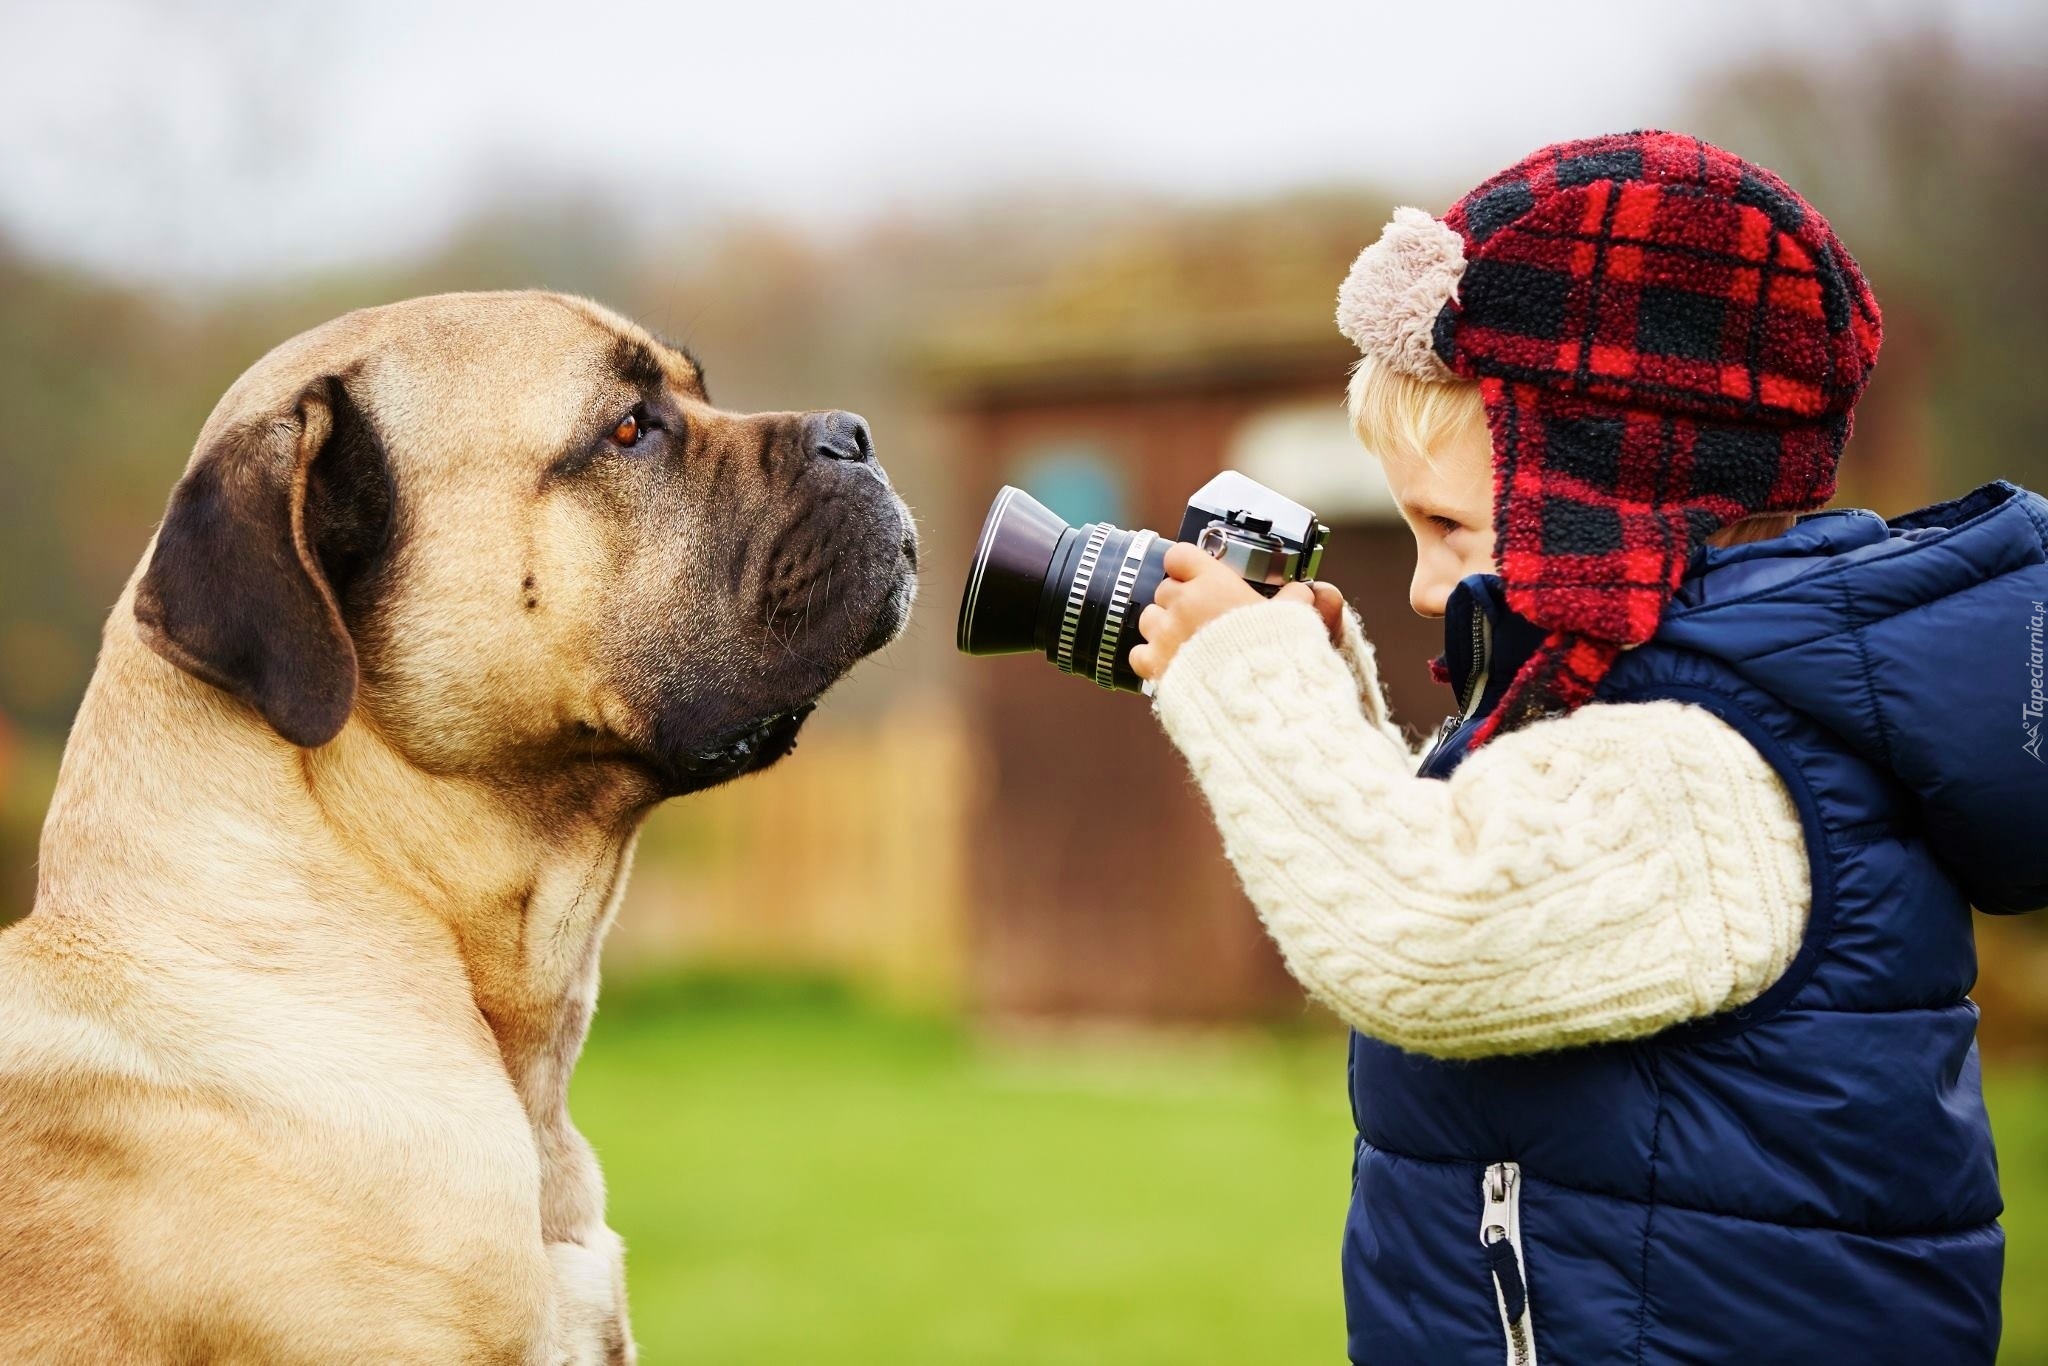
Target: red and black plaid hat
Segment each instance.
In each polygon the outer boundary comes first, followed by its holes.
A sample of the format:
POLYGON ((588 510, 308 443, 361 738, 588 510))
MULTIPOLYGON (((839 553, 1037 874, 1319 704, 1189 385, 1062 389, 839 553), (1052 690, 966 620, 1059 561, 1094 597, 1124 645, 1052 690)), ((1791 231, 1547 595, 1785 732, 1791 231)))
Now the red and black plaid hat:
POLYGON ((1772 173, 1688 135, 1643 131, 1551 145, 1479 185, 1438 220, 1405 208, 1358 260, 1339 295, 1338 324, 1368 354, 1418 378, 1478 380, 1494 446, 1496 553, 1509 607, 1549 633, 1473 741, 1588 701, 1621 649, 1651 638, 1696 546, 1718 529, 1755 513, 1811 511, 1834 494, 1836 463, 1881 341, 1880 310, 1861 274, 1824 219, 1772 173))

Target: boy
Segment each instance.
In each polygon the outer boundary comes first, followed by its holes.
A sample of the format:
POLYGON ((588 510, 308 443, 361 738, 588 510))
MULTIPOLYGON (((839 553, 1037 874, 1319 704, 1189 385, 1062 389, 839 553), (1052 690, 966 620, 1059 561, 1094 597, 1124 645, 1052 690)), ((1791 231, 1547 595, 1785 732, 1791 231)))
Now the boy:
POLYGON ((1403 208, 1344 282, 1338 322, 1363 353, 1349 396, 1355 426, 1384 468, 1418 546, 1412 605, 1444 620, 1456 712, 1421 757, 1388 720, 1371 648, 1333 588, 1292 586, 1269 603, 1190 546, 1176 547, 1132 661, 1207 797, 1242 880, 1295 976, 1353 1026, 1351 1089, 1359 1136, 1342 1262, 1353 1362, 1988 1362, 1996 1355, 2003 1246, 1995 1158, 1978 1085, 1970 907, 2009 912, 2048 905, 2048 779, 2013 727, 2034 604, 2048 594, 2048 503, 2003 482, 1891 523, 1858 509, 1797 516, 1822 506, 1881 337, 1876 300, 1824 220, 1772 174, 1690 137, 1645 131, 1548 147, 1476 188, 1440 219, 1403 208))

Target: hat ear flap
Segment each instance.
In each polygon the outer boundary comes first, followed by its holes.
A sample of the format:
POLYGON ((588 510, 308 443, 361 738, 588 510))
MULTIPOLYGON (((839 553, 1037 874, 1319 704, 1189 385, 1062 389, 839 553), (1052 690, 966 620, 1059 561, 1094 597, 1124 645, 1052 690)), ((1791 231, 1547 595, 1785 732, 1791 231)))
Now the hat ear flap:
POLYGON ((338 377, 329 376, 307 385, 286 410, 233 426, 199 454, 174 490, 133 609, 145 640, 156 652, 193 675, 251 704, 280 736, 302 748, 319 747, 340 732, 353 706, 358 680, 357 654, 340 606, 340 594, 368 565, 389 538, 393 499, 385 453, 338 377))

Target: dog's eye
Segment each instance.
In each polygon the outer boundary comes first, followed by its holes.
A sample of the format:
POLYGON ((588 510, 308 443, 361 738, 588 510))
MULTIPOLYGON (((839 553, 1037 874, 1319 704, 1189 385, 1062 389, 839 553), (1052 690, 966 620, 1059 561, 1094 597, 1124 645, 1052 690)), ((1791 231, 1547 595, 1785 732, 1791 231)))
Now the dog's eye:
POLYGON ((611 440, 620 447, 631 448, 639 442, 642 434, 642 423, 637 413, 629 413, 619 421, 610 434, 611 440))

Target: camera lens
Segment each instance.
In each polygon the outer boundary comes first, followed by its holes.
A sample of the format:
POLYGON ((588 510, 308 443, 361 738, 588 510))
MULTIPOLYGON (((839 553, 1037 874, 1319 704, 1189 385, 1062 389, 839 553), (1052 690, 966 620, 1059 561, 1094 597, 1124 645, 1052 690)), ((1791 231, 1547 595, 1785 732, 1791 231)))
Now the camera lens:
POLYGON ((960 611, 957 642, 963 653, 982 655, 1038 650, 1063 671, 1088 678, 1105 688, 1140 692, 1143 682, 1130 670, 1129 652, 1141 640, 1136 621, 1161 582, 1167 541, 1150 530, 1126 530, 1101 522, 1072 527, 1023 491, 1007 486, 996 497, 985 520, 970 569, 960 611))

